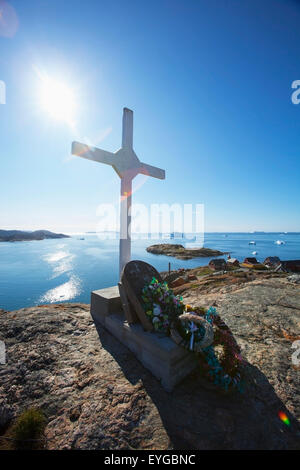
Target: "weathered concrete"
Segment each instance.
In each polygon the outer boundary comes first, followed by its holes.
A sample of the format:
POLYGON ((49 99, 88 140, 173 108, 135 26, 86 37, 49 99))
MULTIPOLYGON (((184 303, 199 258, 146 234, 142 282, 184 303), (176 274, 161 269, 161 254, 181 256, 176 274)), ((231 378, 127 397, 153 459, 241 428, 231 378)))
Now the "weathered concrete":
POLYGON ((154 333, 144 331, 142 326, 139 324, 129 326, 122 313, 115 313, 105 318, 105 328, 109 331, 134 353, 140 362, 158 378, 165 390, 171 392, 176 384, 180 382, 197 367, 197 362, 194 356, 183 348, 177 345, 168 337, 160 337, 154 333))
POLYGON ((142 324, 129 325, 122 310, 118 287, 113 287, 92 292, 91 299, 91 314, 96 324, 103 326, 133 352, 143 365, 152 372, 154 376, 160 380, 163 387, 169 392, 173 390, 174 386, 198 366, 194 356, 183 348, 177 345, 168 337, 163 338, 154 333, 144 331, 142 324))
POLYGON ((118 286, 113 286, 111 287, 94 291, 91 294, 91 307, 90 312, 95 322, 105 325, 105 317, 115 312, 121 311, 122 308, 118 286))

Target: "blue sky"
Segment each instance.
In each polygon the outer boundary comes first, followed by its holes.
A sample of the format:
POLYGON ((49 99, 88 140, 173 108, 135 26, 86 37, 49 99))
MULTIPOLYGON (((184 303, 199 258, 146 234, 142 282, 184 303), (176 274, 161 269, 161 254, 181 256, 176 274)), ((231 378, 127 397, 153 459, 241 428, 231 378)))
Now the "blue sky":
POLYGON ((153 203, 205 203, 205 231, 300 231, 299 209, 300 203, 299 179, 300 169, 300 106, 291 102, 292 82, 300 78, 300 2, 272 0, 242 0, 98 1, 15 0, 8 3, 0 0, 0 79, 6 83, 6 105, 0 105, 0 135, 1 183, 0 228, 45 229, 65 231, 95 230, 97 223, 96 209, 100 203, 118 202, 119 178, 110 167, 70 156, 71 140, 84 140, 111 151, 120 148, 122 108, 126 106, 134 110, 134 148, 141 161, 166 169, 166 181, 136 177, 134 202, 149 205, 153 203), (39 74, 45 74, 54 79, 68 84, 76 98, 77 107, 73 126, 52 117, 39 104, 39 74))

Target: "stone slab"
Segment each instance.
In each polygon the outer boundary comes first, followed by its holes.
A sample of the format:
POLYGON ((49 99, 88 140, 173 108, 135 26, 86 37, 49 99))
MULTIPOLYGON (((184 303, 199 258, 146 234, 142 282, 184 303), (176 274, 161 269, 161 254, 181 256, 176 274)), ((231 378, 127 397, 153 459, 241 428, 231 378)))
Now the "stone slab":
POLYGON ((176 385, 197 367, 197 361, 192 353, 179 346, 172 340, 168 337, 159 337, 156 333, 144 331, 142 324, 137 324, 129 325, 122 310, 118 289, 118 285, 108 289, 104 289, 92 292, 91 307, 91 314, 96 324, 99 323, 103 326, 135 354, 138 360, 159 380, 166 391, 171 392, 176 385))
POLYGON ((197 362, 194 356, 190 352, 179 346, 172 340, 168 337, 161 338, 156 333, 144 331, 142 324, 129 325, 125 319, 123 312, 118 312, 105 317, 105 327, 126 346, 131 350, 145 367, 151 371, 154 376, 160 380, 162 385, 168 392, 172 391, 175 385, 179 382, 197 367, 197 362))
POLYGON ((112 287, 106 288, 99 290, 93 291, 91 294, 91 303, 90 312, 95 322, 97 322, 103 325, 105 324, 105 317, 110 314, 114 312, 122 310, 120 295, 118 286, 114 286, 112 287))

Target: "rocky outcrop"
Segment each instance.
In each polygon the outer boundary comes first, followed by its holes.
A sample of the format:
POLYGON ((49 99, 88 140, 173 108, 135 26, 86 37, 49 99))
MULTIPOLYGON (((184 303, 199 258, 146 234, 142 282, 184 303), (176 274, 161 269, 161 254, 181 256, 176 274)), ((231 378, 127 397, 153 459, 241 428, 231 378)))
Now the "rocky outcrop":
POLYGON ((218 250, 214 250, 209 248, 184 248, 183 245, 177 244, 157 244, 146 247, 146 251, 153 254, 162 254, 167 256, 171 256, 180 259, 190 259, 200 257, 213 257, 222 255, 226 254, 218 250))
POLYGON ((254 372, 253 379, 256 375, 258 379, 252 383, 255 399, 261 407, 269 402, 268 408, 273 409, 276 416, 276 407, 280 408, 279 399, 299 422, 300 418, 300 364, 293 364, 292 355, 295 350, 292 346, 294 342, 300 339, 300 285, 292 285, 293 279, 279 278, 257 278, 243 285, 229 285, 217 288, 216 286, 209 291, 201 294, 201 287, 191 290, 186 290, 183 296, 185 302, 201 305, 214 305, 231 330, 242 349, 242 355, 247 360, 250 367, 254 372), (274 393, 269 395, 271 388, 263 386, 268 382, 274 393))
POLYGON ((0 365, 0 415, 2 419, 2 431, 8 425, 11 418, 17 416, 21 410, 32 406, 41 407, 47 418, 48 424, 45 432, 48 449, 164 449, 169 447, 169 438, 156 408, 143 386, 140 376, 141 368, 132 355, 106 332, 102 331, 101 342, 89 313, 89 306, 82 304, 63 304, 23 309, 16 312, 9 312, 0 314, 0 338, 5 340, 7 352, 7 365, 0 365), (129 378, 124 374, 121 364, 127 360, 131 361, 131 372, 129 378), (117 347, 119 364, 109 350, 111 346, 117 347))
POLYGON ((241 283, 218 281, 219 276, 214 276, 215 282, 194 284, 183 292, 184 300, 189 304, 209 306, 213 304, 234 333, 246 360, 244 371, 244 393, 225 394, 219 391, 197 371, 185 379, 171 394, 166 392, 155 378, 139 363, 131 352, 100 326, 97 332, 89 313, 89 306, 81 304, 63 304, 34 307, 17 311, 0 313, 0 338, 5 341, 7 349, 7 365, 0 365, 0 425, 2 434, 13 419, 25 408, 33 406, 41 407, 47 417, 46 446, 51 449, 292 449, 300 447, 299 421, 300 417, 299 385, 299 370, 292 362, 292 344, 300 335, 299 315, 300 309, 300 286, 280 277, 273 278, 257 277, 241 283), (278 418, 279 411, 285 412, 290 420, 289 427, 278 418))

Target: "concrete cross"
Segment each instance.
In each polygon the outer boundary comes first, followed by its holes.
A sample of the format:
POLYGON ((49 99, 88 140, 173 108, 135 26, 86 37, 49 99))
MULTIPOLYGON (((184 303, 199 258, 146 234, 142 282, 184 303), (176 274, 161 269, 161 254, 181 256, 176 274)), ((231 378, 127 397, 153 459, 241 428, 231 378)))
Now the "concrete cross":
POLYGON ((131 232, 130 234, 131 220, 132 186, 132 181, 137 174, 142 174, 161 179, 165 179, 165 171, 147 164, 140 162, 133 149, 133 111, 127 108, 123 108, 123 115, 122 146, 117 152, 113 153, 84 144, 77 142, 72 142, 72 154, 91 160, 112 166, 121 179, 120 214, 120 241, 119 264, 119 270, 120 276, 126 263, 130 261, 131 255, 131 232))

